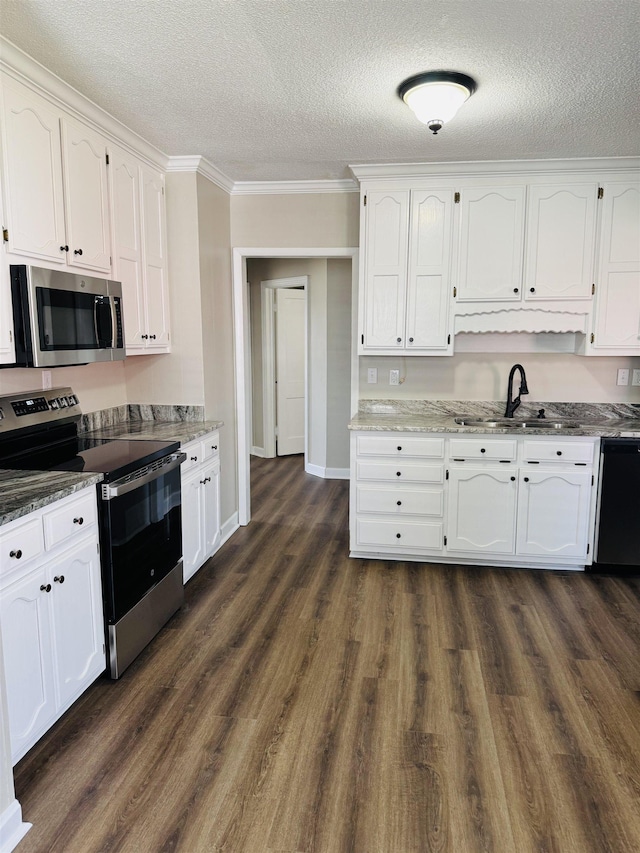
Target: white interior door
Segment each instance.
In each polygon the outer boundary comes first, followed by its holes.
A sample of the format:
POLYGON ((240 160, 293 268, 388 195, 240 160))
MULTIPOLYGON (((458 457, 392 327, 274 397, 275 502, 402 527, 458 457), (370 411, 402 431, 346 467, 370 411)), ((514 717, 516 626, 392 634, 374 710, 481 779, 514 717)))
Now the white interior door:
POLYGON ((277 456, 304 453, 305 445, 305 311, 306 296, 304 290, 285 288, 276 288, 276 383, 277 449, 277 456))

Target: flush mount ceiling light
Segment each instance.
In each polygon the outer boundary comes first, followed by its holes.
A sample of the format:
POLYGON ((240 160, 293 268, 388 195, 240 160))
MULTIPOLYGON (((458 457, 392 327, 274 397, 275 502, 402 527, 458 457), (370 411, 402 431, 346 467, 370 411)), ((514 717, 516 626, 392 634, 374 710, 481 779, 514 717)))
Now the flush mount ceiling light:
POLYGON ((462 104, 473 94, 477 87, 476 82, 466 74, 448 71, 431 71, 416 75, 404 81, 398 88, 398 94, 415 114, 419 121, 427 125, 435 135, 444 124, 453 118, 462 104))

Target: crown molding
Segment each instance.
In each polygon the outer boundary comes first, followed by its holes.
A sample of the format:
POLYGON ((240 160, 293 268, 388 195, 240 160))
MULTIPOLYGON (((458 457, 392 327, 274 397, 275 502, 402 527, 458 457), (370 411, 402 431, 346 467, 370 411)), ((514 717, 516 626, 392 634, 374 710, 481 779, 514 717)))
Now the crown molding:
POLYGON ((193 155, 189 156, 172 156, 167 159, 166 172, 196 172, 209 180, 228 193, 231 194, 235 185, 233 181, 226 175, 218 169, 205 158, 198 155, 193 155))
POLYGON ((571 173, 591 173, 598 171, 610 173, 640 171, 640 157, 614 157, 612 158, 593 158, 486 161, 474 161, 419 163, 373 164, 349 165, 351 171, 359 181, 374 179, 398 179, 422 177, 453 177, 458 178, 497 174, 504 176, 532 175, 564 172, 571 173))
POLYGON ((308 180, 286 181, 239 181, 234 183, 232 195, 279 194, 339 193, 359 192, 359 188, 357 182, 351 179, 342 179, 340 180, 308 180))
POLYGON ((89 124, 110 142, 147 161, 150 165, 165 170, 167 159, 165 154, 41 64, 25 53, 13 43, 0 36, 0 69, 10 77, 51 101, 59 108, 85 124, 89 124))

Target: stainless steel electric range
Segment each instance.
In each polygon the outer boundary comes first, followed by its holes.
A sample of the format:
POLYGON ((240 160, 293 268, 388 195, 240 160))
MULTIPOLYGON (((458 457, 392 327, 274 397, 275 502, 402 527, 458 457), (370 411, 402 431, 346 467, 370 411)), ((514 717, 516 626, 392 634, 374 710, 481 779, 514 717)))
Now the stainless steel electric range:
POLYGON ((108 674, 116 680, 183 603, 180 464, 187 457, 179 449, 179 442, 101 438, 99 433, 84 435, 77 433, 81 412, 77 397, 70 387, 0 396, 0 466, 5 469, 102 473, 104 481, 97 486, 100 527, 100 540, 108 674))

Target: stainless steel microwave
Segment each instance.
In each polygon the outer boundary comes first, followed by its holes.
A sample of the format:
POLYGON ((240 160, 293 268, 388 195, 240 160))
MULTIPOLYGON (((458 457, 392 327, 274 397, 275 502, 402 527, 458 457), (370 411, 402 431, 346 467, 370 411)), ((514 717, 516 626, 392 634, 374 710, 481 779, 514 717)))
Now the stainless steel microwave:
POLYGON ((16 357, 15 366, 30 367, 56 367, 125 359, 125 350, 123 335, 122 286, 120 282, 78 274, 23 265, 10 265, 16 357))

